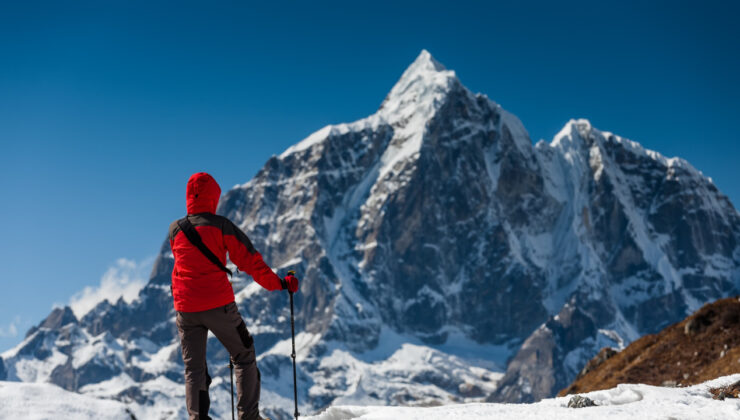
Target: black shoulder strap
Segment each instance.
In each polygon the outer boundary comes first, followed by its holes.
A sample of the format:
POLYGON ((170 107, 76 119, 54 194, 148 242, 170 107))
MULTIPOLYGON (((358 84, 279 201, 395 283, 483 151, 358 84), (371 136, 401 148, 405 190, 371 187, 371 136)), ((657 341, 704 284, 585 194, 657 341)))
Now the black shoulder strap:
POLYGON ((195 228, 185 215, 185 217, 177 221, 178 225, 189 241, 201 251, 203 255, 207 257, 212 262, 220 269, 232 276, 232 271, 225 267, 215 254, 204 244, 201 237, 195 228))

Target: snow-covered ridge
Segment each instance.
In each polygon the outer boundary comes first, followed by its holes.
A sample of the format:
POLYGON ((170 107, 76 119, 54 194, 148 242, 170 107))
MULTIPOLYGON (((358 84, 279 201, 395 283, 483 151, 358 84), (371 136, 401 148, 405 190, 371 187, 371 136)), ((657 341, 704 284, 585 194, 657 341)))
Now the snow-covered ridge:
POLYGON ((413 63, 409 66, 384 100, 376 114, 349 124, 329 125, 313 133, 303 140, 282 153, 279 158, 284 158, 294 153, 303 151, 323 142, 329 135, 340 135, 351 131, 377 127, 381 123, 393 126, 399 132, 395 135, 404 139, 403 144, 391 145, 396 150, 390 150, 385 160, 385 166, 390 167, 397 161, 418 151, 425 124, 433 115, 454 83, 459 83, 454 71, 446 70, 444 66, 433 58, 428 51, 423 50, 413 63))
MULTIPOLYGON (((404 126, 411 118, 416 118, 420 121, 429 119, 434 111, 439 107, 441 102, 453 83, 459 82, 454 71, 448 70, 440 63, 435 60, 428 51, 423 50, 413 63, 406 70, 387 96, 381 105, 379 112, 388 121, 394 125, 404 126)), ((419 127, 408 127, 411 129, 419 127)))
POLYGON ((328 125, 313 133, 298 143, 290 147, 280 155, 281 158, 296 152, 302 151, 309 148, 315 144, 324 140, 332 131, 332 125, 328 125))
POLYGON ((669 168, 675 166, 679 166, 687 170, 696 175, 703 176, 701 172, 695 168, 687 161, 679 157, 673 157, 669 158, 656 151, 643 147, 640 143, 620 136, 608 131, 603 131, 593 127, 590 121, 583 118, 569 120, 565 125, 554 137, 550 144, 551 147, 559 149, 566 153, 570 153, 573 148, 579 149, 588 146, 584 143, 584 139, 593 136, 599 142, 611 141, 615 142, 636 155, 646 157, 654 160, 669 168))

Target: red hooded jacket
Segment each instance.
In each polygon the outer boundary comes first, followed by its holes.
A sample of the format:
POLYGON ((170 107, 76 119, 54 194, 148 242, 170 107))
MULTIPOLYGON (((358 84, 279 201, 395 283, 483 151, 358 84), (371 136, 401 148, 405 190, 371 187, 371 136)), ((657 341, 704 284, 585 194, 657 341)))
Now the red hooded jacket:
MULTIPOLYGON (((246 235, 228 219, 215 214, 221 191, 217 183, 209 174, 201 172, 191 176, 187 184, 186 195, 188 219, 198 232, 206 246, 226 265, 226 252, 231 260, 240 270, 247 273, 261 286, 269 290, 282 290, 281 280, 265 263, 246 235)), ((222 271, 188 240, 175 220, 170 226, 169 239, 175 262, 172 277, 172 289, 175 310, 182 312, 199 312, 225 305, 235 300, 234 293, 226 273, 222 271)))

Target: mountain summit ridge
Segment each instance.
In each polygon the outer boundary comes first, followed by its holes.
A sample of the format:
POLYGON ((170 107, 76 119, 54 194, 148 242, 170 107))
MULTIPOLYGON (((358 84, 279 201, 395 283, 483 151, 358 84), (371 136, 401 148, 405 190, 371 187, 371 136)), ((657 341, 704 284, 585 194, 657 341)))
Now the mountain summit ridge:
MULTIPOLYGON (((397 129, 404 129, 408 132, 407 137, 414 137, 431 117, 454 84, 460 84, 454 71, 448 70, 440 63, 432 57, 428 50, 423 50, 406 70, 392 88, 381 104, 376 113, 351 123, 336 124, 328 125, 310 135, 295 145, 290 147, 280 155, 281 158, 295 152, 299 152, 320 142, 331 134, 340 134, 363 127, 376 128, 380 125, 390 125, 397 129)), ((406 149, 418 149, 418 139, 413 139, 414 144, 406 149)))
MULTIPOLYGON (((244 229, 264 258, 282 274, 291 268, 302 275, 301 291, 295 295, 301 412, 310 412, 334 403, 433 404, 454 401, 532 401, 550 396, 569 383, 601 346, 621 346, 678 320, 703 303, 740 290, 740 214, 702 173, 606 131, 595 130, 587 120, 570 120, 552 142, 533 145, 521 121, 484 95, 471 93, 455 76, 424 50, 400 78, 375 114, 351 123, 326 126, 268 161, 253 179, 226 192, 216 210, 244 229)), ((8 379, 28 381, 49 381, 75 391, 131 402, 140 412, 177 413, 183 409, 164 400, 162 395, 179 396, 182 370, 169 285, 173 261, 168 242, 164 241, 149 281, 134 302, 101 303, 83 318, 58 326, 49 320, 2 357, 8 379)), ((233 278, 237 303, 258 348, 265 406, 272 417, 289 418, 289 318, 284 294, 265 292, 241 273, 233 278)), ((224 375, 225 351, 211 338, 208 358, 214 377, 224 375)), ((228 386, 221 381, 212 388, 215 398, 226 398, 228 386)))

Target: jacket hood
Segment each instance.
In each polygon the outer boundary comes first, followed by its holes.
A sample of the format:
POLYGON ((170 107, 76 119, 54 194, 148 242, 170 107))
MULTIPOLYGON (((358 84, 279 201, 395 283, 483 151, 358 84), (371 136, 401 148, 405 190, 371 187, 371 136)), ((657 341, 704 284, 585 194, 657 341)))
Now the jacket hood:
POLYGON ((210 213, 215 213, 221 193, 221 190, 218 184, 212 176, 204 172, 194 174, 189 178, 186 190, 186 196, 187 214, 210 213))

